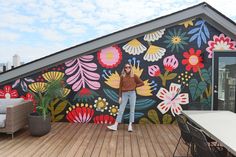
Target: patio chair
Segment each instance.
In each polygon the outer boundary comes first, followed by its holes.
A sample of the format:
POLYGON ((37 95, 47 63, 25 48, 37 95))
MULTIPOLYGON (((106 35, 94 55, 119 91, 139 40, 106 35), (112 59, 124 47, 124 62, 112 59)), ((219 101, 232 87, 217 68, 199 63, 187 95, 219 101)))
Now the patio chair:
POLYGON ((202 130, 201 130, 197 128, 191 124, 187 122, 187 125, 190 131, 190 132, 192 139, 192 143, 193 149, 192 153, 193 157, 226 157, 227 155, 227 150, 224 148, 219 146, 215 146, 207 142, 206 136, 205 135, 202 130))
POLYGON ((186 123, 186 121, 183 116, 184 115, 176 115, 176 119, 180 130, 181 132, 181 136, 180 136, 177 144, 174 151, 173 156, 174 157, 175 157, 175 154, 181 139, 184 141, 182 142, 188 146, 187 154, 187 157, 188 157, 190 146, 191 148, 191 140, 192 138, 190 132, 186 123))
POLYGON ((24 101, 24 100, 20 98, 18 99, 0 99, 0 133, 4 133, 11 134, 13 139, 15 132, 25 127, 28 123, 28 117, 27 119, 28 114, 32 112, 33 110, 33 105, 31 101, 24 101))

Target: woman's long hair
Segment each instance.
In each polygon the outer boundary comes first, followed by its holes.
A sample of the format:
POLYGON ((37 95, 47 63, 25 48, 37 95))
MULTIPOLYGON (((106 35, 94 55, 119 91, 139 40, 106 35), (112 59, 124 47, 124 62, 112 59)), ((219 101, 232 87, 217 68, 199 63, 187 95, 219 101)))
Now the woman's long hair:
POLYGON ((130 66, 130 76, 133 77, 134 77, 134 73, 132 67, 133 66, 129 63, 125 64, 125 65, 122 70, 121 75, 123 77, 125 77, 127 74, 125 70, 125 66, 128 65, 130 66))

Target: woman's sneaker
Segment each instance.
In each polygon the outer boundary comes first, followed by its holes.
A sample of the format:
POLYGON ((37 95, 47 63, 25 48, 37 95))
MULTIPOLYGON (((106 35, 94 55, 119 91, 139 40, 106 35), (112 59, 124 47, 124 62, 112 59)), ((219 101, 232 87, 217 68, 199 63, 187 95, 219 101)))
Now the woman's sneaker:
POLYGON ((128 126, 128 131, 131 132, 133 131, 132 126, 130 123, 128 126))
POLYGON ((117 125, 114 124, 110 126, 107 126, 107 128, 113 131, 117 131, 117 125))

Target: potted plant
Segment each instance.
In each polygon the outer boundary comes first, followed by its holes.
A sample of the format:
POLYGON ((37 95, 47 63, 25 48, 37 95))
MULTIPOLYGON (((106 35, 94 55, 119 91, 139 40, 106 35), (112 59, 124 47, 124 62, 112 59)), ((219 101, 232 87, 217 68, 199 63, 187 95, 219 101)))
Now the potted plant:
POLYGON ((30 92, 31 92, 34 97, 36 101, 37 106, 36 107, 36 112, 30 113, 28 117, 29 121, 29 130, 32 136, 42 136, 46 134, 50 131, 51 127, 51 122, 50 113, 48 109, 48 105, 56 98, 63 99, 64 95, 64 90, 63 92, 64 86, 64 84, 62 79, 57 79, 59 80, 53 80, 49 82, 45 83, 41 83, 41 89, 43 90, 37 90, 37 92, 31 90, 30 92))

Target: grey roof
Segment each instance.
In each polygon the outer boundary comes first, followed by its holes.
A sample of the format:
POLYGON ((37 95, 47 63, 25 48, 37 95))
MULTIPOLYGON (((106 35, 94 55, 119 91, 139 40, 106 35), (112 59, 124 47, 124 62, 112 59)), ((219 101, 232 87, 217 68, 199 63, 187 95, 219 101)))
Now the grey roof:
POLYGON ((157 29, 160 29, 168 27, 192 18, 201 17, 217 29, 222 32, 236 41, 236 24, 231 20, 215 9, 208 4, 204 2, 199 4, 162 17, 128 28, 122 30, 87 42, 72 47, 55 53, 51 55, 42 58, 28 63, 21 66, 5 72, 0 75, 0 84, 8 82, 16 78, 27 76, 30 72, 36 72, 42 69, 47 66, 48 67, 53 66, 53 64, 58 64, 62 63, 67 60, 80 55, 89 53, 94 52, 100 49, 105 47, 116 43, 120 43, 140 36, 153 31, 157 29))

